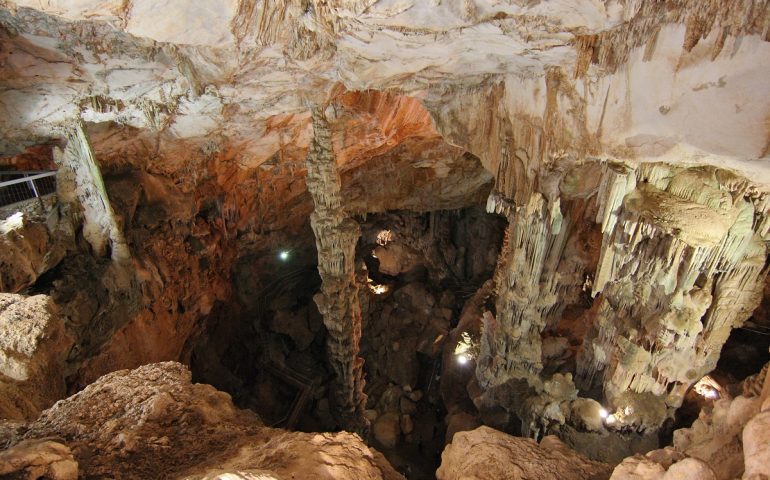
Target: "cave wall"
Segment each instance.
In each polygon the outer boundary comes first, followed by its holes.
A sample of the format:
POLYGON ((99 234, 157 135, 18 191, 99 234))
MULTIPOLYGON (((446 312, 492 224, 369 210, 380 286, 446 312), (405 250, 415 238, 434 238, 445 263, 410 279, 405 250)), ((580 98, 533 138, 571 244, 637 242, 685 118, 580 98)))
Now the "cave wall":
POLYGON ((205 34, 193 27, 207 9, 168 2, 152 10, 147 2, 0 2, 1 72, 9 87, 0 92, 3 165, 19 165, 20 153, 57 146, 61 203, 46 216, 21 222, 31 232, 23 241, 17 229, 4 231, 3 281, 8 290, 50 293, 75 340, 65 372, 76 389, 111 370, 158 360, 190 358, 196 338, 223 318, 245 315, 253 305, 235 279, 258 275, 280 249, 302 252, 304 265, 313 265, 313 239, 306 234, 314 203, 307 186, 305 161, 315 135, 309 105, 324 105, 334 169, 339 172, 343 217, 402 208, 425 211, 466 206, 488 198, 488 210, 505 217, 509 225, 495 276, 495 306, 483 323, 481 301, 472 315, 481 339, 475 379, 483 392, 471 392, 479 410, 503 408, 524 419, 525 433, 568 422, 579 392, 620 407, 630 402, 647 407, 649 415, 622 420, 654 429, 677 406, 689 385, 713 368, 730 329, 741 326, 759 301, 766 270, 768 144, 770 12, 762 1, 616 1, 546 4, 542 2, 404 2, 258 0, 223 5, 205 19, 205 34))

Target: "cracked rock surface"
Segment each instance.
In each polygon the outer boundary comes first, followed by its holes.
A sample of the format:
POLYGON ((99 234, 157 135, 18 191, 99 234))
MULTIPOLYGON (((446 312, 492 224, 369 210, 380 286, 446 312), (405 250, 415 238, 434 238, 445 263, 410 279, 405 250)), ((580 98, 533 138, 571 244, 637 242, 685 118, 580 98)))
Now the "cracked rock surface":
POLYGON ((236 409, 227 394, 207 385, 190 383, 190 372, 182 364, 167 362, 147 365, 131 371, 123 370, 104 376, 77 394, 54 405, 33 422, 15 426, 16 446, 6 452, 0 462, 22 465, 21 460, 8 457, 24 457, 30 448, 28 441, 56 438, 59 444, 44 447, 53 452, 66 452, 60 444, 67 445, 78 465, 80 478, 142 479, 147 478, 215 478, 228 472, 244 475, 271 475, 276 478, 402 479, 378 453, 365 446, 358 436, 345 432, 317 434, 296 433, 265 427, 253 412, 236 409))

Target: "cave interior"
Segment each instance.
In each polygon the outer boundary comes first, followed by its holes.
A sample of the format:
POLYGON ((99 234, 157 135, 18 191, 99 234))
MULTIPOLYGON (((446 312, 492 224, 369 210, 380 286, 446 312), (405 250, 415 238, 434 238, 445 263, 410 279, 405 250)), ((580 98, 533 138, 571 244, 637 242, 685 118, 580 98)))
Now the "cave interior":
POLYGON ((79 1, 0 1, 0 133, 0 479, 83 479, 521 479, 758 480, 770 478, 770 143, 770 6, 761 0, 548 2, 331 0, 79 1))

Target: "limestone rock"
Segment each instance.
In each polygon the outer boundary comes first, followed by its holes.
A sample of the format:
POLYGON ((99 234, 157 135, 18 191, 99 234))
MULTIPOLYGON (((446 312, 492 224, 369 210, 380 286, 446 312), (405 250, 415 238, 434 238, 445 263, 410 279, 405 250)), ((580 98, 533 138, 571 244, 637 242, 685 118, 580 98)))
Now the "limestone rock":
POLYGON ((379 271, 384 274, 394 276, 411 271, 421 263, 418 253, 399 243, 395 243, 386 247, 380 246, 375 249, 373 254, 379 261, 379 271))
POLYGON ((381 457, 362 443, 359 437, 349 433, 308 434, 290 432, 264 427, 254 413, 235 408, 228 395, 207 385, 190 383, 190 372, 179 363, 167 362, 147 365, 131 371, 123 370, 106 375, 75 395, 57 403, 24 429, 23 439, 64 438, 80 468, 80 474, 85 477, 127 479, 152 478, 203 478, 228 472, 254 472, 279 478, 308 478, 375 479, 399 477, 381 457))
POLYGON ((407 414, 403 414, 405 415, 401 415, 400 422, 400 429, 403 434, 407 435, 413 432, 414 428, 414 424, 411 416, 407 414))
POLYGON ((721 399, 715 402, 712 409, 703 410, 698 418, 689 429, 681 429, 674 432, 674 439, 673 446, 678 450, 687 455, 703 461, 711 467, 718 479, 730 479, 740 475, 744 470, 744 453, 742 447, 741 435, 746 423, 759 412, 759 398, 738 397, 734 399, 721 399))
POLYGON ((716 476, 710 467, 704 462, 694 458, 687 458, 675 463, 668 469, 663 477, 663 480, 716 480, 716 476))
POLYGON ((743 430, 742 437, 745 469, 743 478, 750 479, 766 477, 770 477, 770 411, 764 411, 753 418, 748 422, 743 430))
POLYGON ((327 328, 327 349, 335 375, 334 384, 331 390, 333 411, 338 422, 343 428, 363 434, 368 432, 369 424, 363 413, 365 409, 366 397, 364 393, 363 359, 358 357, 361 332, 361 309, 358 298, 358 287, 355 281, 355 247, 361 230, 358 224, 348 216, 342 205, 341 192, 341 181, 332 144, 332 134, 328 119, 320 106, 315 106, 312 114, 314 135, 306 160, 308 172, 306 182, 314 203, 311 224, 315 237, 318 256, 318 270, 322 280, 321 292, 313 296, 327 328))
POLYGON ((66 391, 63 374, 65 359, 73 340, 65 331, 64 322, 52 300, 47 295, 39 295, 28 297, 12 294, 0 294, 0 417, 18 419, 35 417, 42 410, 63 396, 66 391))
POLYGON ((445 443, 447 444, 451 443, 456 433, 460 432, 473 430, 481 426, 481 423, 477 417, 466 412, 449 413, 445 419, 447 426, 445 437, 445 443))
POLYGON ((306 308, 296 312, 287 312, 280 309, 270 322, 270 327, 273 331, 287 335, 294 341, 298 350, 304 350, 311 344, 316 334, 309 328, 307 317, 308 311, 306 308))
POLYGON ((29 440, 20 443, 9 449, 0 452, 0 475, 4 478, 34 479, 43 478, 53 480, 78 480, 78 464, 67 446, 57 442, 48 440, 29 440))
POLYGON ((547 448, 543 448, 531 439, 516 437, 482 426, 472 431, 457 433, 442 454, 442 463, 436 474, 439 480, 503 479, 518 479, 537 478, 545 480, 593 479, 610 478, 611 466, 588 460, 575 452, 547 448))
POLYGON ((0 211, 0 292, 18 292, 31 285, 44 273, 57 265, 64 257, 68 249, 74 247, 74 223, 66 208, 58 208, 47 203, 46 208, 50 209, 50 213, 40 212, 37 202, 29 205, 17 204, 0 211))

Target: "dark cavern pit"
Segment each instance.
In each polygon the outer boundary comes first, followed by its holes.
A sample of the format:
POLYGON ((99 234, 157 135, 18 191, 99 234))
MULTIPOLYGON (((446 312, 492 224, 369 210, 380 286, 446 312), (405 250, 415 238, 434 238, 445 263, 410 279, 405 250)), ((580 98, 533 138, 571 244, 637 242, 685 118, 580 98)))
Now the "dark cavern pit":
POLYGON ((0 0, 0 478, 15 480, 135 479, 204 480, 474 480, 758 480, 770 478, 770 82, 770 8, 765 0, 593 0, 589 1, 449 0, 0 0))

